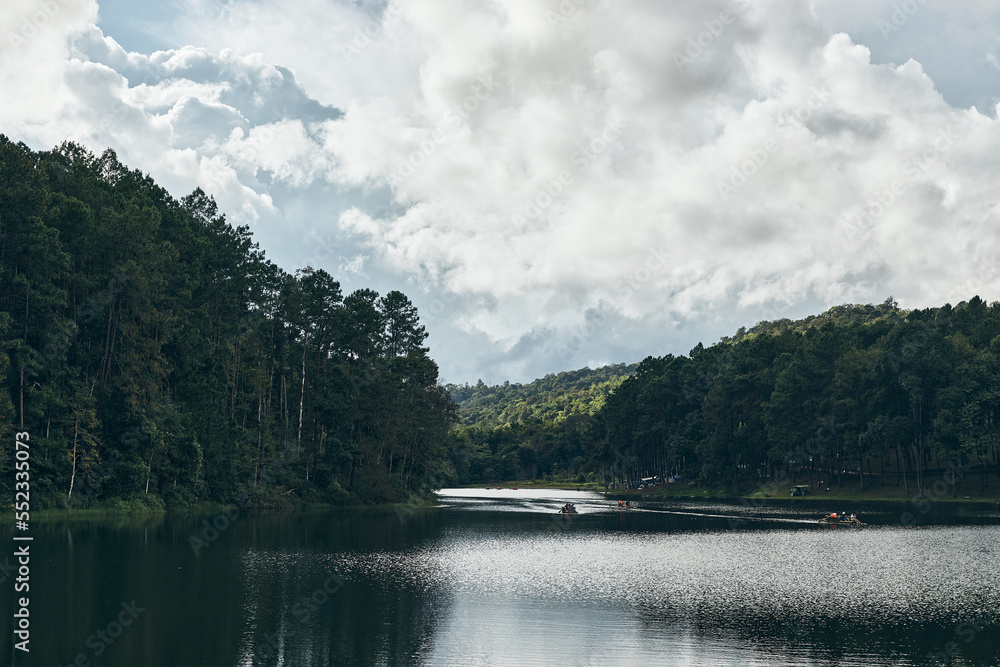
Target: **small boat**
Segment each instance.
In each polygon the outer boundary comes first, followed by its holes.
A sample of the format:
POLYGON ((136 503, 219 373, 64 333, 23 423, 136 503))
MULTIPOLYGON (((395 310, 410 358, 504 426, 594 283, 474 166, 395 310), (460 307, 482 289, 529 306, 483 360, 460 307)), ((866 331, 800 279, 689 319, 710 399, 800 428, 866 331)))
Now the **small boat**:
POLYGON ((855 514, 849 514, 842 513, 838 515, 837 513, 829 513, 823 515, 817 522, 822 525, 839 526, 860 526, 865 525, 861 522, 860 522, 855 514))
POLYGON ((568 503, 562 507, 559 511, 559 513, 568 514, 579 514, 575 507, 572 503, 568 503))

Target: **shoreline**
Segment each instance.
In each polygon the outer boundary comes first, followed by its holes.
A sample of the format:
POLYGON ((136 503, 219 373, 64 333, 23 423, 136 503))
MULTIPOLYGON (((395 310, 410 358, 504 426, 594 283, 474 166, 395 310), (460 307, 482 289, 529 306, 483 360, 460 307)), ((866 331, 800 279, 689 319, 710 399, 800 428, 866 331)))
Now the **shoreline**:
POLYGON ((966 494, 961 490, 953 499, 950 488, 946 494, 935 493, 933 487, 928 486, 922 499, 912 487, 908 496, 900 487, 877 487, 863 491, 846 487, 812 491, 803 496, 791 496, 788 487, 765 486, 746 493, 732 493, 719 488, 688 487, 679 489, 656 487, 646 490, 622 489, 603 489, 601 484, 590 483, 519 481, 489 485, 485 483, 465 485, 456 488, 468 489, 497 488, 510 491, 539 489, 595 492, 612 499, 685 500, 740 501, 767 502, 771 501, 812 503, 827 502, 849 503, 854 502, 874 502, 899 504, 948 503, 1000 504, 1000 492, 997 496, 985 495, 980 492, 966 494))

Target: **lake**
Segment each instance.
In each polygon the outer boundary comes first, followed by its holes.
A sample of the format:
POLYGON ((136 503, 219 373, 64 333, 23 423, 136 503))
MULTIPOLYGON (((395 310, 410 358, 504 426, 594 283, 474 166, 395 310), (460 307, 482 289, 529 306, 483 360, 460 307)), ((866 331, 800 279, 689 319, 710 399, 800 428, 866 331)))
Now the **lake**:
MULTIPOLYGON (((757 506, 745 502, 643 501, 625 512, 596 492, 482 489, 440 491, 438 507, 415 510, 363 510, 203 516, 184 515, 36 521, 31 531, 31 654, 14 651, 10 629, 2 633, 0 648, 17 665, 92 665, 213 667, 367 665, 664 665, 704 666, 911 665, 1000 665, 1000 513, 997 506, 944 503, 823 506, 788 499, 757 506), (856 512, 868 527, 820 527, 815 520, 822 510, 856 512), (572 500, 580 514, 562 516, 556 509, 572 500)), ((13 612, 13 572, 4 575, 2 601, 8 620, 13 612)), ((3 526, 9 545, 13 528, 3 526)))

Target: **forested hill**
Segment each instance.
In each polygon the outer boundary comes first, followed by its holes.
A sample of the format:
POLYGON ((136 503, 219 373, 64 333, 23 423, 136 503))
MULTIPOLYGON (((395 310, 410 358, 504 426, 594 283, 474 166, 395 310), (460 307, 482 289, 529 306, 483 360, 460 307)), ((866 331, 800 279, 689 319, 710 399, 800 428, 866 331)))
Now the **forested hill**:
POLYGON ((616 364, 592 370, 588 368, 548 375, 525 385, 506 382, 502 385, 486 385, 480 380, 475 386, 450 384, 445 386, 452 398, 459 406, 459 417, 464 424, 501 425, 534 420, 557 422, 575 414, 592 414, 599 410, 608 394, 635 370, 635 365, 616 364))
POLYGON ((549 375, 525 385, 506 383, 489 387, 480 381, 475 385, 447 385, 447 389, 459 406, 460 425, 455 428, 450 449, 453 468, 462 484, 543 477, 549 479, 587 479, 600 464, 595 460, 590 426, 610 394, 635 370, 635 365, 617 364, 592 370, 588 368, 549 375))
MULTIPOLYGON (((562 420, 515 422, 487 426, 486 420, 456 428, 458 446, 453 449, 454 466, 461 479, 498 481, 538 477, 635 485, 640 478, 675 475, 730 492, 744 492, 779 481, 859 490, 890 483, 905 495, 991 493, 1000 470, 1000 304, 975 297, 954 305, 904 311, 891 298, 878 305, 844 305, 807 319, 764 322, 708 347, 699 344, 686 355, 647 358, 613 390, 595 413, 581 412, 562 420)), ((480 395, 518 389, 479 388, 480 395)))
MULTIPOLYGON (((364 288, 344 296, 337 281, 323 270, 306 267, 291 276, 265 258, 247 228, 229 225, 212 200, 199 190, 178 201, 142 173, 124 167, 110 150, 97 157, 70 143, 50 152, 35 152, 0 135, 0 437, 9 445, 15 430, 30 433, 32 508, 126 501, 137 506, 184 506, 204 500, 268 505, 293 501, 360 502, 392 501, 443 483, 447 476, 444 448, 454 417, 454 402, 437 382, 438 370, 423 346, 426 334, 412 303, 399 291, 381 295, 364 288)), ((0 489, 6 498, 13 498, 12 445, 0 460, 0 489)))
POLYGON ((731 337, 722 337, 721 343, 736 343, 748 337, 763 334, 775 335, 788 331, 803 334, 809 330, 829 324, 840 327, 874 323, 887 320, 894 321, 904 318, 909 312, 898 308, 898 304, 891 297, 880 305, 864 304, 848 304, 835 306, 818 315, 811 315, 799 320, 784 318, 768 321, 763 321, 749 328, 742 327, 731 337))

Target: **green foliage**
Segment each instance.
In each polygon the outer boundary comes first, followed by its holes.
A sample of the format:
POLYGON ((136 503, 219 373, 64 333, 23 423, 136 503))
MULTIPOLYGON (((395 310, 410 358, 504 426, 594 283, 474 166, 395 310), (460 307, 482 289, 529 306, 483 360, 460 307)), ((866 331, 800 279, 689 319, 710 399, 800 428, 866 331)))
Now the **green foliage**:
POLYGON ((997 349, 1000 345, 1000 303, 989 304, 976 297, 953 306, 902 312, 891 298, 879 306, 840 306, 806 320, 762 323, 708 348, 699 347, 688 357, 649 358, 612 394, 595 418, 603 471, 609 481, 629 485, 643 477, 678 474, 735 490, 801 475, 811 483, 822 478, 829 484, 842 484, 844 475, 872 479, 871 460, 891 461, 905 487, 909 470, 919 495, 926 492, 925 476, 931 471, 947 481, 952 494, 978 465, 983 487, 1000 454, 1000 389, 997 384, 997 349))
POLYGON ((627 377, 635 371, 635 365, 616 364, 592 370, 588 368, 548 375, 527 385, 505 383, 501 385, 487 386, 480 380, 476 386, 449 384, 446 388, 460 408, 460 420, 466 425, 482 425, 486 424, 507 425, 535 420, 546 422, 558 422, 579 414, 593 415, 602 407, 607 396, 627 377))
POLYGON ((780 480, 830 485, 883 483, 887 466, 908 493, 925 494, 930 486, 940 495, 942 481, 950 494, 973 479, 986 489, 1000 457, 1000 303, 986 304, 979 296, 957 305, 903 312, 891 297, 881 305, 846 305, 797 321, 763 322, 709 347, 698 344, 688 356, 649 357, 636 366, 617 366, 552 375, 527 385, 450 385, 463 422, 451 433, 447 455, 458 479, 466 483, 542 478, 559 480, 594 479, 634 489, 642 478, 678 476, 735 493, 780 480))
MULTIPOLYGON (((229 225, 212 199, 199 190, 178 201, 144 175, 123 166, 111 150, 98 157, 71 143, 40 154, 0 136, 0 434, 7 443, 14 428, 31 432, 34 506, 87 507, 98 504, 151 509, 252 498, 262 503, 394 501, 442 484, 452 474, 442 448, 455 417, 453 404, 437 382, 437 368, 422 345, 427 335, 413 306, 403 293, 361 290, 346 296, 327 272, 307 267, 290 276, 265 258, 247 228, 229 225)), ((9 497, 13 475, 4 474, 0 487, 9 497)))
POLYGON ((596 465, 591 432, 595 414, 599 412, 610 394, 635 370, 635 365, 618 364, 592 370, 588 368, 550 375, 526 385, 507 383, 491 387, 480 381, 475 385, 447 385, 447 389, 458 405, 462 424, 455 429, 450 440, 448 456, 457 479, 462 483, 516 480, 540 477, 563 480, 585 479, 596 465))

